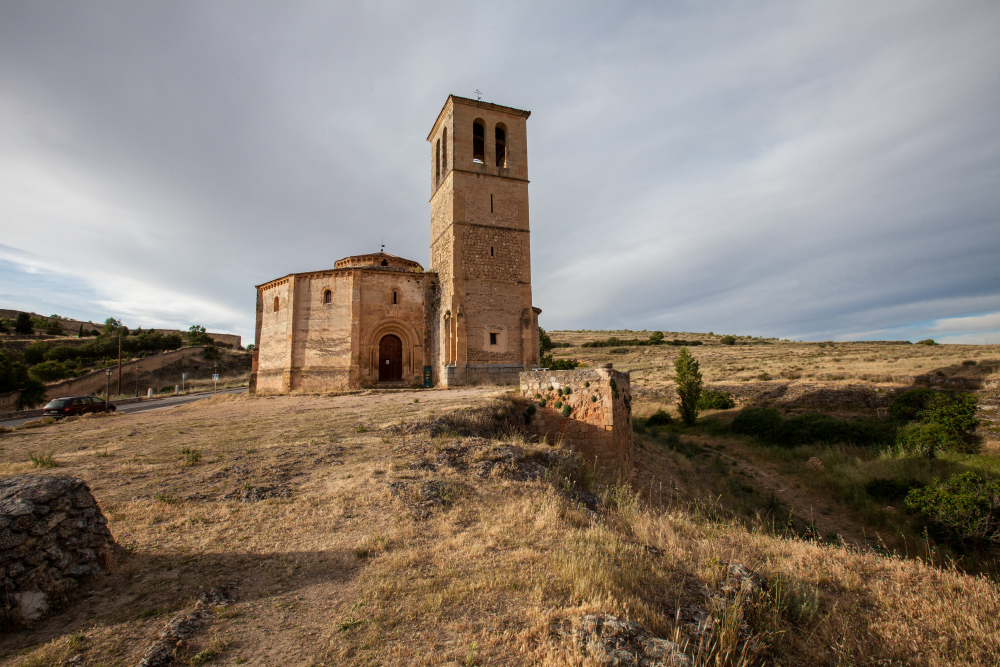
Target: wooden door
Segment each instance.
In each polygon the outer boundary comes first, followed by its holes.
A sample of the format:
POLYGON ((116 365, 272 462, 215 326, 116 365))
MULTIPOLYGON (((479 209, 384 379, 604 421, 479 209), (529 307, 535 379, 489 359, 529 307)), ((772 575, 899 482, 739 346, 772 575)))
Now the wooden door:
POLYGON ((400 338, 391 334, 383 336, 379 343, 379 382, 399 381, 402 380, 402 344, 400 338))

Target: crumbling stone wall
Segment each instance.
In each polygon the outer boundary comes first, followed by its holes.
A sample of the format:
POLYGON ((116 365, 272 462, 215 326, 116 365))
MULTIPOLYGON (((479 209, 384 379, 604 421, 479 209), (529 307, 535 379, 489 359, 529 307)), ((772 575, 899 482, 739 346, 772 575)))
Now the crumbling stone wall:
POLYGON ((540 439, 552 443, 559 439, 575 451, 579 452, 586 462, 594 467, 599 476, 610 481, 624 481, 631 475, 634 463, 634 436, 631 423, 631 394, 629 374, 607 368, 564 371, 529 371, 520 374, 520 388, 523 397, 534 402, 535 410, 531 416, 529 432, 540 439))
POLYGON ((53 597, 78 585, 81 580, 107 569, 115 545, 106 521, 84 480, 64 476, 19 475, 0 480, 0 620, 29 621, 38 618, 47 608, 53 597))

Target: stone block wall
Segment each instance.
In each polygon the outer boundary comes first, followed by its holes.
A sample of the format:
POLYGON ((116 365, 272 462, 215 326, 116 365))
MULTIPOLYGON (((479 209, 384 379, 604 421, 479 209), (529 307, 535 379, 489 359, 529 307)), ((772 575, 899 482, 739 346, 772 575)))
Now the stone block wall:
POLYGON ((20 475, 0 480, 0 613, 15 621, 29 621, 39 617, 47 609, 50 598, 78 585, 81 580, 107 569, 115 545, 99 507, 84 480, 61 476, 20 475))
POLYGON ((626 481, 632 473, 634 462, 634 438, 631 421, 631 395, 629 374, 608 368, 565 371, 529 371, 520 374, 520 389, 523 397, 534 402, 535 410, 529 425, 529 432, 541 440, 551 443, 560 440, 582 456, 605 481, 626 481))

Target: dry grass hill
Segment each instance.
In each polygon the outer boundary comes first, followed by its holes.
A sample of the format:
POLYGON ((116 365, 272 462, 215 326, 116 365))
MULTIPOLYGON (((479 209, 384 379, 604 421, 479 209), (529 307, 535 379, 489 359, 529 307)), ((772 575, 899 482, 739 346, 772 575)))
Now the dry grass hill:
POLYGON ((614 636, 634 644, 653 637, 675 642, 689 659, 644 664, 747 665, 1000 665, 1000 596, 992 552, 964 550, 920 531, 919 518, 859 491, 873 478, 930 477, 961 469, 997 472, 996 398, 1000 350, 985 347, 766 343, 724 346, 711 336, 692 350, 709 386, 730 388, 742 404, 772 405, 789 415, 813 409, 832 416, 877 418, 881 402, 919 382, 965 388, 981 398, 980 451, 922 460, 897 459, 842 443, 777 449, 734 434, 727 428, 736 410, 707 411, 693 428, 677 424, 671 376, 676 347, 580 348, 579 343, 612 334, 553 332, 556 356, 632 369, 637 436, 636 473, 628 486, 602 487, 569 452, 528 443, 518 429, 524 404, 501 388, 381 392, 334 396, 218 397, 168 411, 83 419, 0 434, 0 477, 38 469, 31 463, 51 454, 48 472, 82 477, 89 483, 124 551, 110 573, 85 585, 32 627, 8 630, 0 639, 0 665, 136 665, 166 626, 208 599, 210 611, 172 651, 172 664, 341 665, 605 665, 593 632, 595 614, 607 614, 642 625, 614 636), (647 426, 646 418, 663 407, 675 417, 667 425, 647 426))

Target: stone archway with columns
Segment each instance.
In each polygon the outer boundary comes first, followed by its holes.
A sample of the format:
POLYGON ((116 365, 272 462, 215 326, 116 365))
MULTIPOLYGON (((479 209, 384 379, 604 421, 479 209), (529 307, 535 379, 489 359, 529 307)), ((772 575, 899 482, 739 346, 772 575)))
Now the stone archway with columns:
POLYGON ((363 334, 360 343, 358 364, 366 384, 379 384, 379 344, 386 335, 394 335, 399 338, 402 344, 402 383, 412 384, 421 382, 424 363, 424 348, 422 339, 417 329, 399 318, 384 318, 370 325, 363 334))

